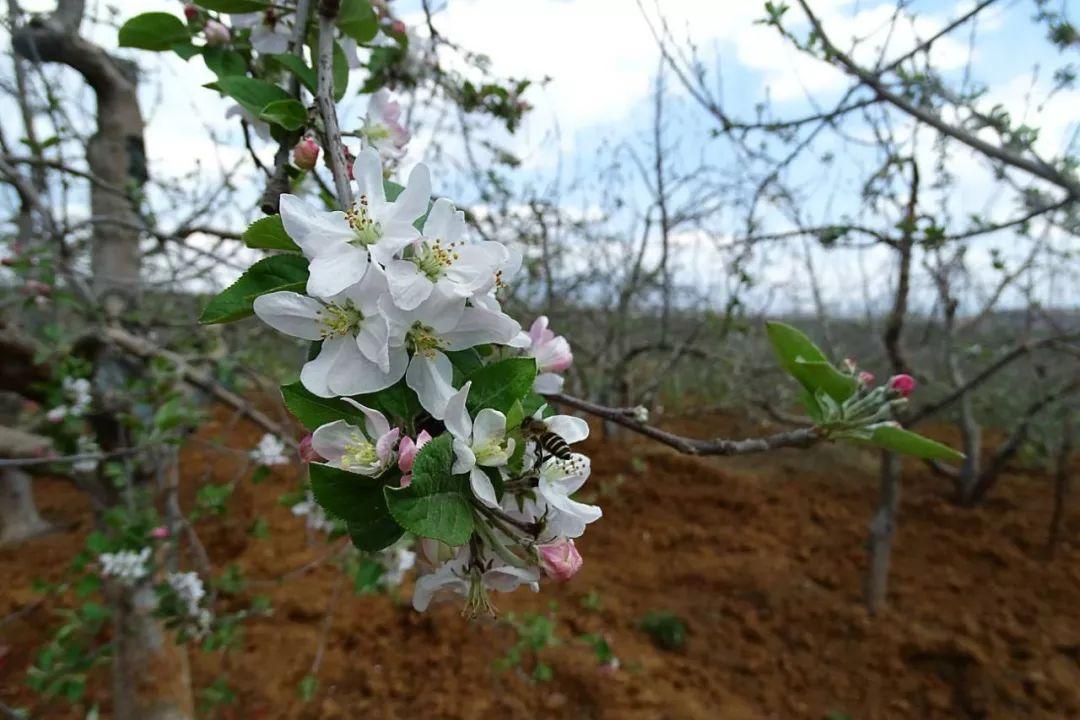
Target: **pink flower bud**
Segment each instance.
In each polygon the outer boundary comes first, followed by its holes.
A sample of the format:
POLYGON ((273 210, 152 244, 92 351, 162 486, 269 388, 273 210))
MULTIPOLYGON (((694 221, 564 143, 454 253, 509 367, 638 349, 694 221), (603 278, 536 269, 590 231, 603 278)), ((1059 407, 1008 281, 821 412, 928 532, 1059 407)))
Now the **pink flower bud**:
POLYGON ((874 382, 876 376, 872 373, 867 371, 863 371, 858 374, 857 379, 859 384, 864 387, 870 387, 874 382))
POLYGON ((213 20, 208 20, 204 28, 204 33, 207 44, 212 46, 221 45, 229 42, 230 38, 230 33, 229 28, 217 21, 213 20))
POLYGON ((192 21, 196 19, 199 15, 199 10, 194 4, 186 3, 183 9, 184 14, 188 21, 192 21))
POLYGON ((159 526, 152 529, 149 534, 151 538, 158 539, 163 539, 169 537, 170 533, 169 529, 165 526, 159 526))
POLYGON ((543 545, 537 546, 541 565, 546 574, 559 581, 567 581, 580 570, 583 560, 576 548, 573 540, 566 539, 543 545))
POLYGON ((320 148, 313 138, 308 137, 303 139, 294 147, 292 155, 293 163, 299 168, 305 170, 311 170, 316 166, 320 153, 320 148))
POLYGON ((888 385, 889 389, 897 393, 902 397, 909 397, 916 388, 916 382, 914 378, 906 374, 899 374, 890 378, 888 385))
POLYGON ((303 463, 320 462, 325 462, 325 459, 314 450, 312 443, 313 435, 309 433, 301 439, 299 445, 299 455, 303 463))
POLYGON ((391 23, 390 28, 391 32, 395 34, 402 35, 406 33, 406 27, 404 22, 396 19, 391 23))
POLYGON ((417 437, 416 441, 406 436, 401 439, 398 448, 398 466, 403 474, 400 485, 404 487, 410 486, 412 479, 412 468, 417 452, 432 439, 430 434, 426 430, 422 430, 417 437))

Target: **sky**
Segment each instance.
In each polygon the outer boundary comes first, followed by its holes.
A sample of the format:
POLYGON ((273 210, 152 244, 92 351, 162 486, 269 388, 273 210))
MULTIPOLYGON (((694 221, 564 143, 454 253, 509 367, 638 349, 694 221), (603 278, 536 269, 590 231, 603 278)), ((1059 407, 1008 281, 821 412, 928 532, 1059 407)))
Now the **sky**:
MULTIPOLYGON (((726 105, 735 115, 752 116, 756 104, 769 98, 776 115, 800 114, 838 97, 849 84, 842 72, 798 53, 771 28, 754 23, 765 14, 757 0, 434 0, 435 23, 441 33, 470 50, 490 56, 495 74, 549 79, 525 95, 535 108, 515 137, 505 139, 523 159, 523 177, 552 179, 561 172, 587 176, 599 170, 598 150, 611 145, 613 138, 639 143, 649 130, 652 110, 649 98, 658 67, 658 50, 647 20, 657 25, 661 16, 680 43, 693 43, 726 105)), ((173 55, 134 54, 152 81, 142 86, 142 103, 148 121, 147 142, 150 165, 176 175, 199 167, 228 167, 246 157, 238 132, 223 119, 228 104, 200 86, 214 78, 198 59, 185 63, 173 55)), ((1051 69, 1063 63, 1029 21, 1035 5, 1029 0, 1004 1, 979 23, 979 40, 971 59, 971 73, 990 88, 988 99, 1021 109, 1045 94, 1051 69)), ((816 0, 812 4, 832 36, 842 46, 859 36, 856 58, 869 63, 882 43, 894 2, 869 0, 816 0)), ((725 162, 726 155, 707 136, 714 124, 671 78, 667 86, 679 131, 671 140, 672 163, 725 162)), ((961 151, 949 159, 959 183, 949 202, 958 218, 973 212, 1008 212, 1011 208, 995 208, 994 182, 983 163, 961 151)), ((1043 108, 1030 110, 1028 122, 1042 127, 1038 149, 1056 156, 1076 131, 1080 93, 1069 91, 1057 94, 1043 108)), ((912 2, 915 22, 900 22, 889 39, 887 56, 895 56, 972 6, 970 2, 912 2)), ((704 272, 701 283, 710 282, 721 260, 709 252, 718 240, 715 233, 688 232, 682 241, 685 272, 704 272)), ((847 287, 854 258, 833 254, 815 257, 828 293, 839 298, 851 295, 847 287)), ((959 77, 970 57, 964 32, 937 44, 933 60, 938 68, 959 77)), ((842 178, 807 198, 809 219, 824 219, 844 208, 842 178)), ((171 0, 113 0, 120 19, 154 9, 180 14, 181 3, 171 0)), ((789 254, 762 269, 771 285, 788 284, 795 267, 789 254)), ((423 25, 419 0, 398 0, 392 5, 409 26, 423 25)), ((401 168, 426 159, 426 140, 419 134, 401 168)), ((341 109, 343 118, 362 116, 365 98, 350 98, 341 109)), ((872 253, 861 260, 875 268, 887 267, 890 257, 872 253)), ((49 10, 52 0, 22 0, 28 10, 49 10)), ((584 215, 592 210, 587 194, 570 198, 584 215)), ((115 46, 115 33, 102 27, 97 40, 115 46)), ((254 216, 249 208, 222 217, 254 216)), ((261 152, 268 161, 273 149, 268 145, 261 152)), ((778 215, 773 229, 784 229, 778 215)), ((805 168, 813 179, 816 167, 805 168)))

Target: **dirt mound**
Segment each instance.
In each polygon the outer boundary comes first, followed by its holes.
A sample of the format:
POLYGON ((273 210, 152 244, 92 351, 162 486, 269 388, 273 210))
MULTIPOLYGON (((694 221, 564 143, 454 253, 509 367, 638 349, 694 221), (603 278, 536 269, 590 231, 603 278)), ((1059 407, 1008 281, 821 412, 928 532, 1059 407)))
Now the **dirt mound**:
MULTIPOLYGON (((874 455, 832 448, 726 460, 690 459, 638 441, 603 448, 591 441, 595 472, 586 490, 606 511, 580 544, 586 567, 571 583, 497 598, 501 611, 545 610, 555 600, 563 644, 544 652, 555 680, 534 685, 520 674, 492 668, 513 638, 503 624, 462 620, 455 603, 439 604, 423 616, 410 610, 408 586, 396 597, 352 595, 335 566, 314 562, 328 553, 325 545, 311 547, 302 522, 276 503, 280 494, 296 486, 297 468, 277 472, 260 486, 241 481, 229 518, 201 523, 200 532, 218 569, 234 563, 274 605, 274 616, 246 623, 238 649, 226 655, 192 652, 194 679, 203 688, 224 674, 238 697, 222 718, 473 718, 516 717, 633 719, 850 717, 857 720, 905 718, 1072 718, 1080 715, 1080 550, 1068 543, 1052 564, 1040 558, 1051 493, 1044 479, 1007 475, 986 508, 962 510, 944 500, 946 487, 913 464, 907 471, 889 611, 870 618, 860 605, 863 544, 874 501, 874 455), (663 609, 684 618, 689 633, 682 651, 662 651, 638 628, 642 616, 663 609), (325 608, 335 606, 314 700, 304 704, 297 691, 317 652, 325 608), (592 651, 573 636, 602 632, 622 664, 617 671, 599 664, 592 651), (267 517, 269 536, 255 540, 249 530, 257 514, 267 517)), ((71 530, 0 552, 0 702, 33 708, 34 718, 77 718, 85 713, 36 699, 24 685, 26 667, 55 614, 29 587, 34 576, 55 580, 89 528, 88 507, 79 493, 60 481, 39 481, 37 495, 48 518, 67 523, 71 530)), ((223 417, 204 426, 182 455, 187 503, 196 480, 231 481, 243 467, 240 459, 213 446, 251 448, 261 432, 223 417)), ((105 677, 91 684, 90 695, 106 704, 105 677)), ((723 419, 724 432, 754 432, 723 419)))

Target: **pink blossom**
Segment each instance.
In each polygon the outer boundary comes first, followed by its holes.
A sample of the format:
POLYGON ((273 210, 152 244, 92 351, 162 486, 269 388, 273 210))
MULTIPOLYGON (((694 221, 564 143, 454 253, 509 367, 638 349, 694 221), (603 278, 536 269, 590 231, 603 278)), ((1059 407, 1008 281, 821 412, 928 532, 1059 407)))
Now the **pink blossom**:
POLYGON ((419 450, 432 439, 430 434, 426 430, 422 430, 415 441, 408 436, 402 437, 398 449, 398 467, 403 473, 401 480, 401 487, 406 487, 411 484, 412 476, 412 469, 416 454, 419 450))
POLYGON ((404 153, 404 149, 412 136, 401 122, 401 106, 388 90, 383 88, 372 95, 369 101, 366 118, 361 132, 369 145, 377 150, 384 160, 400 159, 404 153))
POLYGON ((538 372, 563 372, 572 364, 573 358, 569 344, 563 336, 558 336, 548 328, 548 317, 541 316, 535 320, 530 329, 529 336, 532 343, 527 353, 537 359, 538 372))
POLYGON ((403 35, 406 31, 406 27, 403 21, 395 19, 391 24, 390 28, 391 32, 399 35, 403 35))
POLYGON ((305 170, 311 170, 315 167, 319 157, 320 152, 320 148, 313 138, 307 137, 303 139, 294 147, 292 155, 293 163, 299 168, 305 170))
POLYGON ((857 379, 859 384, 864 387, 870 387, 874 382, 876 376, 872 373, 867 371, 863 371, 858 374, 857 379))
POLYGON ((889 379, 888 386, 891 390, 906 398, 912 394, 916 387, 916 382, 914 378, 906 374, 898 374, 889 379))
POLYGON ((572 539, 562 539, 552 543, 536 546, 540 557, 540 563, 546 574, 559 581, 567 581, 580 570, 583 560, 572 539))
POLYGON ((301 460, 306 463, 315 462, 325 462, 325 459, 315 451, 312 445, 312 434, 310 432, 302 438, 299 444, 299 452, 301 460))
POLYGON ((229 42, 230 38, 230 32, 228 27, 215 20, 208 20, 205 25, 204 32, 207 44, 213 46, 222 45, 229 42))
POLYGON ((183 11, 185 16, 189 21, 193 21, 198 17, 199 13, 199 9, 192 3, 188 3, 184 5, 183 11))
POLYGON ((149 534, 151 538, 158 539, 163 539, 169 537, 170 533, 169 529, 163 525, 152 529, 149 534))

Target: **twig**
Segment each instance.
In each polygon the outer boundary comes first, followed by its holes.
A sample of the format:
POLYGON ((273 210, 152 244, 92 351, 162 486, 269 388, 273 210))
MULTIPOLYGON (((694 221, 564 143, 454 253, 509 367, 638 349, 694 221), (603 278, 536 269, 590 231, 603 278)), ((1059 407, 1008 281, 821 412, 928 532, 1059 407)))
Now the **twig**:
POLYGON ((347 208, 352 206, 352 198, 340 128, 337 116, 334 96, 333 63, 334 21, 339 9, 339 3, 335 0, 323 0, 320 6, 318 43, 316 104, 323 122, 326 159, 332 174, 339 204, 347 208))

